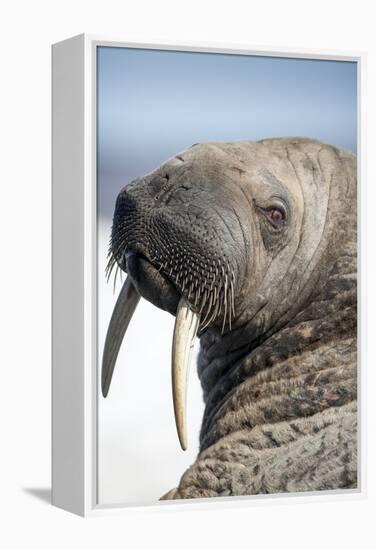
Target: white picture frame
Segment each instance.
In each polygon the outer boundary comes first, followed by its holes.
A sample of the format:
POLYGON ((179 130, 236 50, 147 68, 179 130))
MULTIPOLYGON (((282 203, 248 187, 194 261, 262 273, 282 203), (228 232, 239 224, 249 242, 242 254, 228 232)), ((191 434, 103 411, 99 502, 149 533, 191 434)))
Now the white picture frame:
POLYGON ((96 264, 96 206, 96 49, 101 46, 234 54, 352 61, 357 63, 358 85, 358 245, 359 305, 358 330, 359 440, 359 487, 355 490, 297 494, 269 495, 152 503, 147 506, 157 509, 165 506, 172 508, 266 505, 270 499, 278 503, 294 501, 363 498, 366 493, 366 476, 364 431, 365 391, 364 331, 365 309, 364 293, 365 283, 364 251, 365 173, 364 144, 365 135, 363 105, 366 54, 355 53, 261 49, 249 46, 236 46, 220 44, 140 44, 83 34, 52 45, 52 193, 53 237, 52 268, 53 279, 52 344, 52 504, 82 516, 89 516, 118 511, 142 511, 144 506, 104 506, 98 504, 97 447, 97 413, 98 403, 96 341, 97 336, 96 319, 97 297, 96 264))

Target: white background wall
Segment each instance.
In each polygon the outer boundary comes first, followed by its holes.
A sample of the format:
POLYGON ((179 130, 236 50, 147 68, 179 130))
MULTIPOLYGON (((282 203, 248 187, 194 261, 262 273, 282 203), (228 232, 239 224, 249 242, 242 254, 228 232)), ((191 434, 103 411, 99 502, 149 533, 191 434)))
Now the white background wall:
POLYGON ((306 2, 289 0, 256 2, 235 0, 229 2, 194 0, 182 3, 170 0, 127 2, 86 0, 16 2, 3 3, 1 14, 1 99, 0 104, 1 138, 1 207, 0 226, 2 269, 1 300, 1 367, 2 371, 1 414, 1 517, 0 543, 3 548, 112 548, 222 548, 251 547, 301 549, 352 548, 372 549, 375 543, 374 526, 376 495, 375 400, 373 394, 376 383, 373 351, 369 345, 367 381, 369 392, 368 434, 369 497, 359 502, 323 502, 272 504, 232 509, 180 512, 161 511, 83 520, 47 505, 50 470, 50 104, 50 44, 83 31, 139 41, 218 41, 259 46, 336 49, 369 51, 367 120, 368 126, 368 177, 369 247, 366 260, 370 270, 367 300, 369 340, 373 343, 375 294, 372 282, 374 278, 375 191, 376 109, 376 48, 371 0, 346 3, 342 0, 306 2))

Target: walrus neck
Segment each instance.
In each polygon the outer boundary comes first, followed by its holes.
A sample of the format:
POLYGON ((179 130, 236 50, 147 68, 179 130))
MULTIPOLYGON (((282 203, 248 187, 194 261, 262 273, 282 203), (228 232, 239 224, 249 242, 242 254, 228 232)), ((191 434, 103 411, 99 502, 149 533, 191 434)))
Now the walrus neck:
POLYGON ((356 318, 356 283, 352 275, 348 273, 340 277, 334 275, 328 282, 295 316, 285 323, 276 323, 275 327, 255 338, 251 326, 245 325, 232 334, 221 336, 213 332, 201 338, 201 346, 198 364, 198 371, 204 393, 205 411, 201 435, 201 445, 205 447, 213 440, 206 437, 216 413, 230 398, 239 386, 256 379, 262 372, 283 370, 283 380, 298 376, 303 370, 306 375, 316 375, 318 367, 318 351, 322 360, 323 350, 327 349, 326 359, 334 353, 336 357, 333 364, 341 366, 340 356, 342 348, 349 345, 355 348, 356 318))

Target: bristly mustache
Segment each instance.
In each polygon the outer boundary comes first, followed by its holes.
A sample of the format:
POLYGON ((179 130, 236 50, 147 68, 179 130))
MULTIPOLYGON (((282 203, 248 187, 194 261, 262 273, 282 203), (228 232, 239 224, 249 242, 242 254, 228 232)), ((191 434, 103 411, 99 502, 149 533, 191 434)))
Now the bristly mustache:
MULTIPOLYGON (((224 332, 227 320, 231 331, 231 322, 235 315, 234 298, 234 273, 226 262, 210 259, 201 262, 189 255, 178 255, 173 247, 166 261, 155 250, 152 258, 147 260, 159 270, 177 288, 181 295, 177 308, 174 329, 171 366, 174 413, 176 426, 181 447, 184 451, 188 445, 186 414, 186 403, 188 376, 195 337, 212 324, 223 312, 222 333, 224 332)), ((139 302, 140 296, 129 275, 120 292, 112 314, 105 341, 102 362, 101 384, 103 397, 107 396, 118 354, 125 333, 139 302)), ((111 237, 107 260, 106 275, 108 281, 115 267, 114 287, 115 287, 117 274, 125 268, 125 253, 128 247, 133 245, 123 235, 114 248, 111 237)))
MULTIPOLYGON (((167 260, 154 248, 154 255, 148 259, 176 288, 198 314, 200 319, 199 333, 201 333, 218 319, 223 312, 222 326, 221 331, 223 335, 227 323, 230 331, 232 326, 232 322, 235 317, 234 293, 235 279, 234 273, 229 264, 221 259, 208 259, 205 263, 199 262, 193 258, 188 258, 182 254, 171 254, 167 260)), ((115 290, 118 274, 122 277, 123 270, 117 259, 123 257, 123 253, 129 243, 124 231, 117 234, 117 242, 115 247, 111 237, 107 256, 108 260, 105 272, 106 278, 108 283, 114 271, 114 290, 115 290)))

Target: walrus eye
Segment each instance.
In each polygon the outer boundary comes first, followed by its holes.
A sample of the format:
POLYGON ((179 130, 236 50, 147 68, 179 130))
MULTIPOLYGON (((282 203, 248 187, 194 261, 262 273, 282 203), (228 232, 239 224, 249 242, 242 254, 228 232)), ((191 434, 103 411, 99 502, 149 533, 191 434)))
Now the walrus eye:
POLYGON ((279 226, 285 222, 286 218, 286 216, 285 212, 281 209, 277 207, 271 207, 267 209, 266 208, 265 213, 268 218, 274 225, 279 226))

